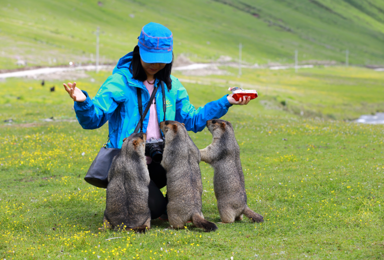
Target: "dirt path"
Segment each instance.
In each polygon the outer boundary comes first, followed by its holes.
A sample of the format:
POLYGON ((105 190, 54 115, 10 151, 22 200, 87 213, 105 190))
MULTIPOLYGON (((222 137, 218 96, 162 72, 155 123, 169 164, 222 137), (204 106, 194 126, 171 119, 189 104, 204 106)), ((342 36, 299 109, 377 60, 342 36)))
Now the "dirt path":
MULTIPOLYGON (((34 69, 13 71, 13 72, 0 73, 0 79, 2 79, 14 77, 30 77, 35 78, 42 75, 48 75, 55 76, 53 75, 58 74, 62 75, 64 73, 66 74, 74 72, 85 71, 95 71, 97 66, 93 65, 86 65, 88 66, 66 67, 50 67, 34 69)), ((113 66, 107 66, 101 65, 103 66, 99 66, 99 70, 112 70, 113 66)))

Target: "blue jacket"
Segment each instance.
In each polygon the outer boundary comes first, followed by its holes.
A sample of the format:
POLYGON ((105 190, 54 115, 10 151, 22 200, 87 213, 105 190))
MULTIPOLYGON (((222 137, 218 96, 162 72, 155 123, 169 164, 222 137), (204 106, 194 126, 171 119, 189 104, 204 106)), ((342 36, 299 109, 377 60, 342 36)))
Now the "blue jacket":
MULTIPOLYGON (((143 112, 149 101, 150 96, 148 91, 142 82, 132 78, 132 74, 129 70, 129 66, 132 58, 132 53, 129 53, 120 59, 111 76, 110 75, 100 88, 95 97, 91 100, 87 93, 83 91, 87 97, 84 102, 75 102, 74 106, 77 118, 81 126, 85 129, 95 129, 101 127, 105 122, 109 121, 109 141, 106 147, 121 148, 122 144, 124 138, 130 136, 134 131, 140 119, 137 95, 137 88, 141 88, 143 107, 143 112)), ((172 82, 172 87, 169 92, 165 84, 166 108, 166 120, 174 120, 185 124, 186 130, 197 132, 203 130, 208 120, 219 118, 226 114, 231 105, 225 96, 216 101, 210 102, 203 107, 197 109, 190 103, 188 93, 176 77, 171 76, 172 82)), ((155 95, 158 122, 164 121, 162 92, 160 88, 155 95)), ((143 122, 143 131, 146 132, 149 118, 149 110, 143 122)))

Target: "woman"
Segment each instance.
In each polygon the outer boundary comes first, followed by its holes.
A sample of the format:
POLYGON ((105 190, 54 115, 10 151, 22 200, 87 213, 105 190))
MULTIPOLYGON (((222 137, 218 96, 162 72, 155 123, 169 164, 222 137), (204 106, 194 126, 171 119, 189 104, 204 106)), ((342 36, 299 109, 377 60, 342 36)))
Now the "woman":
MULTIPOLYGON (((173 56, 173 35, 169 29, 160 24, 150 23, 143 27, 136 46, 133 51, 120 59, 111 76, 106 80, 92 100, 88 96, 87 92, 76 87, 76 83, 63 84, 70 97, 75 101, 74 108, 79 122, 84 129, 95 129, 100 127, 109 120, 109 140, 106 147, 115 148, 121 148, 123 139, 131 135, 140 121, 141 115, 139 111, 138 92, 141 93, 142 111, 146 108, 154 89, 159 88, 142 125, 143 132, 147 133, 147 141, 158 140, 162 138, 162 134, 159 128, 159 123, 165 120, 175 120, 185 124, 186 130, 197 132, 203 130, 208 120, 224 116, 232 104, 247 105, 250 99, 235 101, 232 95, 226 95, 218 100, 210 102, 196 110, 189 100, 188 93, 179 80, 171 75, 173 56), (163 97, 160 81, 164 82, 165 101, 163 97), (163 102, 166 102, 166 112, 164 117, 163 102)), ((151 180, 154 184, 153 187, 160 189, 166 185, 166 173, 160 164, 147 157, 147 162, 151 180)), ((152 218, 158 218, 165 210, 166 198, 162 197, 151 198, 150 190, 150 206, 152 218)))

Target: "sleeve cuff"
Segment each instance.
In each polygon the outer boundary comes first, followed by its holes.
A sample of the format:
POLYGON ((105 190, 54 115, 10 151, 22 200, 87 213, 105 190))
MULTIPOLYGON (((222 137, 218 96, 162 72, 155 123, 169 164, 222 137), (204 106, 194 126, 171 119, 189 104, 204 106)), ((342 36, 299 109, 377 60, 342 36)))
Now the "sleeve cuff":
POLYGON ((229 109, 228 108, 232 106, 231 102, 230 104, 227 98, 228 94, 219 99, 220 104, 222 104, 225 108, 229 109))
POLYGON ((87 92, 83 90, 82 91, 85 95, 86 96, 86 100, 82 102, 78 102, 76 100, 74 103, 74 107, 75 111, 83 111, 87 110, 91 107, 92 103, 92 102, 87 92))

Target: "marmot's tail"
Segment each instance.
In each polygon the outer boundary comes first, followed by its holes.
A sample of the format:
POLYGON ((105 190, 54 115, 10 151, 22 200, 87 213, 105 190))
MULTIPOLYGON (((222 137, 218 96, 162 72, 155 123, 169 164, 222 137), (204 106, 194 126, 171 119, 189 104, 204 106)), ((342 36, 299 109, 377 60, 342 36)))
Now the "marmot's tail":
POLYGON ((263 220, 263 216, 261 216, 261 215, 254 212, 250 209, 249 208, 247 205, 243 212, 243 214, 253 221, 254 222, 261 222, 265 221, 263 220))
POLYGON ((192 217, 192 221, 195 226, 199 228, 201 228, 205 230, 205 232, 209 232, 217 230, 217 226, 213 223, 206 220, 197 213, 195 213, 192 217))

